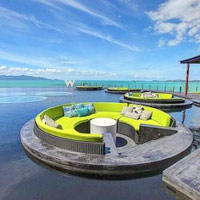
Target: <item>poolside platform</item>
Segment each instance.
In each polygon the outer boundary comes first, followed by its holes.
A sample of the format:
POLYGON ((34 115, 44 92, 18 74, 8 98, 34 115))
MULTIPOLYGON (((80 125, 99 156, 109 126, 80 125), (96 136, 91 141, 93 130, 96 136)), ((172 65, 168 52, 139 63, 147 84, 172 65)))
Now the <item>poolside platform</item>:
POLYGON ((139 92, 142 90, 140 89, 130 89, 124 90, 116 89, 112 89, 106 88, 105 91, 106 93, 119 94, 124 94, 128 92, 139 92))
POLYGON ((76 86, 75 90, 76 88, 76 90, 85 91, 92 91, 97 90, 101 90, 105 89, 101 86, 85 86, 79 85, 81 86, 76 86))
POLYGON ((194 103, 190 100, 185 100, 185 102, 181 103, 154 103, 140 102, 129 100, 124 98, 124 96, 123 96, 119 98, 119 101, 124 103, 128 103, 132 104, 141 105, 152 107, 163 110, 164 111, 178 110, 182 110, 186 108, 190 108, 192 105, 194 103))
POLYGON ((200 149, 198 149, 183 159, 173 165, 167 169, 163 172, 163 179, 162 177, 164 187, 172 194, 177 198, 181 200, 199 200, 200 198, 200 149))
POLYGON ((154 92, 164 92, 172 94, 176 96, 184 98, 189 100, 192 101, 195 106, 200 106, 200 93, 188 93, 187 97, 186 95, 185 97, 185 93, 176 92, 168 91, 151 91, 154 92))
POLYGON ((199 107, 200 105, 200 93, 188 93, 186 97, 184 93, 172 92, 167 92, 177 96, 182 97, 189 100, 193 102, 194 105, 199 107))
POLYGON ((200 107, 200 93, 190 93, 189 95, 188 93, 188 98, 192 101, 194 105, 200 107))
POLYGON ((167 168, 190 153, 193 139, 192 132, 182 124, 178 122, 176 127, 177 133, 144 143, 136 145, 131 139, 118 133, 118 137, 122 137, 127 140, 127 144, 118 148, 114 148, 112 141, 109 138, 109 136, 105 139, 106 147, 110 148, 110 153, 108 152, 104 155, 90 154, 70 151, 65 149, 62 149, 41 140, 34 133, 34 120, 29 120, 23 127, 20 134, 23 147, 33 156, 49 166, 77 175, 88 176, 94 176, 98 178, 115 179, 131 178, 135 176, 147 173, 159 171, 167 168))

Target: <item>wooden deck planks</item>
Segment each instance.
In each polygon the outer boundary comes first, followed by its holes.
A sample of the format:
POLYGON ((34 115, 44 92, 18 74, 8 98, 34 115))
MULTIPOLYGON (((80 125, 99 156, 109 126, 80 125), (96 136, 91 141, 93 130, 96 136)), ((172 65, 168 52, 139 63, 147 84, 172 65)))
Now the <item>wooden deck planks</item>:
POLYGON ((165 188, 175 195, 179 198, 181 199, 194 200, 200 200, 200 149, 194 152, 178 162, 167 169, 163 172, 163 181, 165 188))
POLYGON ((179 132, 171 136, 164 137, 141 145, 132 145, 129 142, 128 145, 117 149, 118 155, 113 148, 113 153, 109 153, 105 155, 84 154, 82 153, 72 152, 62 149, 56 147, 48 144, 44 142, 37 138, 33 132, 34 119, 25 124, 21 131, 21 140, 24 147, 28 152, 42 161, 55 167, 57 167, 68 171, 84 173, 88 174, 111 175, 136 174, 151 171, 168 167, 179 159, 183 157, 189 151, 192 144, 193 137, 191 132, 185 127, 181 124, 179 124, 178 128, 179 132))

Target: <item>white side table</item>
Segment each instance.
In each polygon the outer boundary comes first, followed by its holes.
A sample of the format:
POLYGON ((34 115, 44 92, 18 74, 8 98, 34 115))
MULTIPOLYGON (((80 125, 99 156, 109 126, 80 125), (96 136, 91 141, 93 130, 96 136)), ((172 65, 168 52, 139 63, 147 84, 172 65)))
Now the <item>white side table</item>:
POLYGON ((116 144, 116 137, 117 125, 117 121, 113 119, 109 118, 95 118, 90 121, 90 133, 101 133, 99 134, 111 133, 113 138, 116 144))

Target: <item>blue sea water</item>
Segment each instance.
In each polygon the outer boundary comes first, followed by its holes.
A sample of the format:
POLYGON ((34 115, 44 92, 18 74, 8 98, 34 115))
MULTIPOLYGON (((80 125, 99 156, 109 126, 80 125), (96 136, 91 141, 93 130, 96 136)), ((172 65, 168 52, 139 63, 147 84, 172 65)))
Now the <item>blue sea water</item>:
MULTIPOLYGON (((175 198, 166 192, 162 187, 162 175, 157 175, 138 179, 117 181, 111 180, 108 181, 83 178, 57 172, 34 162, 25 154, 20 141, 20 129, 27 121, 35 117, 40 112, 48 107, 69 102, 100 101, 111 101, 118 102, 120 95, 110 94, 103 91, 79 91, 60 87, 58 88, 4 88, 0 89, 0 93, 9 96, 19 94, 29 96, 37 96, 38 93, 47 98, 37 101, 24 103, 0 103, 0 175, 0 200, 53 200, 57 199, 88 200, 120 200, 124 199, 129 200, 175 200, 175 198), (59 91, 61 94, 66 92, 68 95, 58 95, 59 91)), ((200 146, 199 139, 199 132, 200 126, 199 122, 200 116, 200 109, 194 106, 186 111, 186 115, 185 124, 193 130, 195 137, 193 148, 197 148, 200 146)), ((181 122, 183 113, 181 112, 174 112, 170 114, 181 122)))
MULTIPOLYGON (((106 87, 112 87, 110 86, 119 87, 125 87, 134 88, 156 90, 161 90, 174 91, 178 92, 181 90, 183 93, 185 89, 185 82, 179 81, 114 81, 86 80, 76 80, 74 84, 74 87, 78 85, 83 85, 81 84, 88 85, 94 85, 106 87)), ((55 88, 62 87, 62 88, 66 87, 65 81, 63 80, 0 80, 0 88, 51 88, 55 88)), ((189 82, 189 92, 199 92, 200 90, 200 82, 189 82)))

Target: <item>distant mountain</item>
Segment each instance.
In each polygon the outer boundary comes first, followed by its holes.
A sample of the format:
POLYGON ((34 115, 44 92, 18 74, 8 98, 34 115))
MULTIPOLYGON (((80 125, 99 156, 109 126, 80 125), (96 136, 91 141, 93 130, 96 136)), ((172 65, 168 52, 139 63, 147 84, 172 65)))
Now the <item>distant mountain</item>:
MULTIPOLYGON (((178 79, 174 80, 166 80, 166 82, 184 82, 186 81, 181 79, 178 79)), ((189 82, 200 82, 200 80, 189 80, 189 82)))
POLYGON ((184 82, 185 80, 180 79, 177 79, 173 80, 166 80, 166 82, 184 82))
POLYGON ((12 76, 0 75, 0 80, 50 80, 45 78, 39 77, 27 76, 23 75, 19 76, 12 76))

